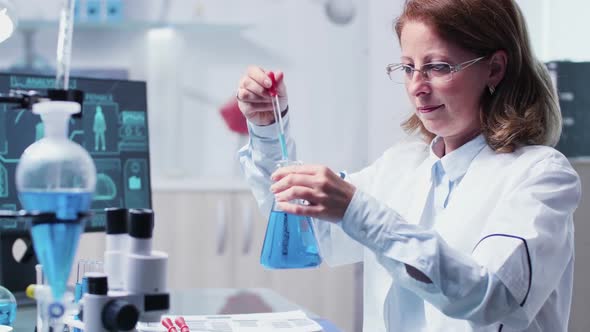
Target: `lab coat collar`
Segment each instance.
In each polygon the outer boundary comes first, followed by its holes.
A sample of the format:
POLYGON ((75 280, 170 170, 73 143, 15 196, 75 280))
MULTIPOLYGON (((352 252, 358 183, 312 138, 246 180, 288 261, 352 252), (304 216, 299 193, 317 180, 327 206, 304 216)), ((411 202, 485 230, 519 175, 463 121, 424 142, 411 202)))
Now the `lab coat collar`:
POLYGON ((430 158, 440 162, 441 171, 448 175, 449 181, 453 182, 465 175, 472 161, 487 144, 482 134, 481 134, 450 153, 445 155, 440 159, 433 151, 440 148, 440 144, 444 144, 442 137, 438 136, 434 138, 430 145, 430 158))

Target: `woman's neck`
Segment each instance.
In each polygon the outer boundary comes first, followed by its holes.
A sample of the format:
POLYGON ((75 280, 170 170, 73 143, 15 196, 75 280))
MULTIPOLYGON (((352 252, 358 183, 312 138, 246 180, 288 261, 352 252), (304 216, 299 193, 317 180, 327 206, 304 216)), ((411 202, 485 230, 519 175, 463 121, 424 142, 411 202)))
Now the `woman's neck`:
POLYGON ((470 141, 476 137, 481 133, 481 129, 477 127, 477 129, 470 132, 466 134, 453 136, 443 137, 444 146, 442 150, 442 154, 440 157, 450 153, 459 148, 466 143, 470 141))

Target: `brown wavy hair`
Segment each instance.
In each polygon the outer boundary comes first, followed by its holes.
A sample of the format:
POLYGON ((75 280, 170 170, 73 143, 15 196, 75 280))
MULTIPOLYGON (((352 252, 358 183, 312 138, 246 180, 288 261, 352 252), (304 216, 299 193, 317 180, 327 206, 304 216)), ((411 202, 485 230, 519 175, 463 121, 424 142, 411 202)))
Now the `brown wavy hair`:
MULTIPOLYGON (((546 67, 533 56, 525 21, 517 4, 512 0, 406 0, 402 14, 395 22, 395 30, 399 40, 405 23, 412 20, 420 21, 433 27, 442 38, 472 52, 478 56, 488 56, 499 50, 504 50, 507 54, 507 63, 505 75, 493 94, 484 91, 481 99, 480 120, 482 131, 489 146, 497 152, 512 152, 516 148, 523 145, 545 145, 554 146, 558 142, 561 132, 561 114, 555 91, 546 67)), ((417 116, 414 114, 401 125, 409 133, 420 132, 428 143, 435 137, 423 125, 417 116)))

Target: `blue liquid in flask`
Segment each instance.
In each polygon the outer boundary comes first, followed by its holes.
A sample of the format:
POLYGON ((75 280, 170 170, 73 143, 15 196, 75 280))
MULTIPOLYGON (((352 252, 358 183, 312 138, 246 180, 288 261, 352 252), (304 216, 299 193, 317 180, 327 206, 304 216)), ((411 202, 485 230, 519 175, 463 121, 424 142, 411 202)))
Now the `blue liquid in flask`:
POLYGON ((17 307, 16 303, 7 301, 0 301, 0 325, 5 325, 12 326, 16 316, 17 307))
POLYGON ((282 269, 305 268, 318 266, 321 262, 321 258, 318 248, 311 219, 308 217, 289 214, 273 208, 270 215, 260 260, 261 264, 265 267, 271 269, 282 269))
POLYGON ((80 237, 84 227, 84 222, 76 221, 78 217, 78 212, 85 212, 89 210, 92 199, 92 193, 71 191, 65 192, 37 191, 21 192, 19 196, 24 209, 31 211, 54 212, 58 219, 53 222, 37 224, 31 227, 31 234, 36 255, 43 267, 43 271, 47 278, 51 287, 54 299, 61 300, 66 290, 67 282, 80 237))

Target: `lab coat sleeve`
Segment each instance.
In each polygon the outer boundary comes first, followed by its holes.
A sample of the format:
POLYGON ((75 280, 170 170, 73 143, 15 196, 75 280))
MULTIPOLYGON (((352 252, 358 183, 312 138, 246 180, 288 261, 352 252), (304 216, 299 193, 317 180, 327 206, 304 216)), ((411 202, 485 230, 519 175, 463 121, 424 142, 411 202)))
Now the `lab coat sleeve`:
MULTIPOLYGON (((362 261, 365 253, 364 247, 360 242, 356 241, 343 231, 341 222, 336 223, 326 222, 320 220, 316 222, 316 227, 320 241, 320 247, 322 255, 327 263, 331 266, 335 266, 354 263, 362 261)), ((419 160, 421 155, 414 152, 419 151, 425 151, 426 146, 423 142, 410 138, 392 147, 386 151, 375 161, 370 165, 357 172, 345 176, 344 179, 352 184, 359 190, 365 192, 372 192, 379 171, 385 168, 389 168, 393 160, 399 160, 413 154, 415 159, 406 159, 399 164, 414 164, 419 160)))
POLYGON ((411 290, 450 317, 468 320, 472 325, 483 326, 500 322, 510 327, 520 329, 527 328, 562 276, 573 250, 572 226, 572 215, 579 201, 581 188, 578 176, 568 165, 551 160, 537 162, 505 196, 485 222, 488 226, 471 256, 450 247, 435 231, 416 225, 406 223, 398 213, 360 190, 356 192, 342 221, 342 227, 345 232, 374 252, 381 263, 403 287, 411 290))
MULTIPOLYGON (((248 144, 241 148, 238 153, 239 162, 246 181, 250 188, 258 204, 263 216, 268 217, 274 201, 274 196, 270 190, 272 182, 270 176, 276 169, 277 162, 282 159, 282 155, 280 143, 278 139, 278 129, 276 123, 268 126, 258 126, 248 121, 249 139, 248 144)), ((289 155, 291 159, 296 160, 296 148, 294 142, 289 135, 290 129, 289 113, 283 119, 286 143, 289 155)))

